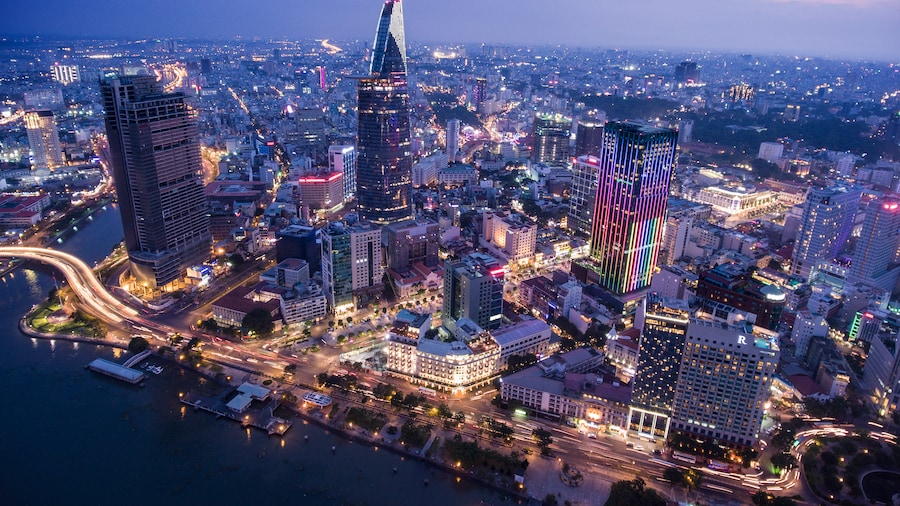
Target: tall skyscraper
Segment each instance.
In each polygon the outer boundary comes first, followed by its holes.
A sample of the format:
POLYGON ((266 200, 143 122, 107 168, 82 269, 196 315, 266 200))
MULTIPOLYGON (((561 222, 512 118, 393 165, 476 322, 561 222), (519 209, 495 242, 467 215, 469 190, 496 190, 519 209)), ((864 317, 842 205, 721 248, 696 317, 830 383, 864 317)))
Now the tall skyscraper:
POLYGON ((633 384, 632 404, 629 410, 629 431, 655 438, 666 439, 670 425, 675 393, 690 315, 690 308, 685 300, 663 298, 652 292, 643 301, 639 309, 635 326, 641 328, 638 356, 638 363, 633 384))
POLYGON ((869 202, 866 211, 859 240, 856 245, 850 269, 850 278, 871 283, 890 291, 893 287, 897 279, 898 272, 894 264, 898 249, 898 231, 900 231, 900 202, 894 199, 884 198, 869 202))
POLYGON ((591 232, 591 224, 593 220, 599 170, 599 159, 594 156, 586 155, 577 158, 573 167, 574 174, 570 197, 570 204, 568 218, 568 228, 588 237, 591 232))
POLYGON ((572 155, 578 157, 585 155, 590 155, 599 156, 602 144, 604 121, 579 121, 576 130, 575 146, 572 155))
POLYGON ((460 120, 456 119, 452 119, 447 121, 446 134, 446 153, 448 158, 448 162, 453 163, 457 161, 456 156, 459 149, 459 140, 460 120))
POLYGON ((670 182, 674 168, 677 132, 671 129, 657 128, 630 122, 612 122, 605 125, 602 152, 598 159, 599 174, 594 215, 592 226, 590 255, 595 264, 601 286, 617 294, 623 294, 648 287, 657 262, 666 216, 666 206, 670 182))
POLYGON ((65 163, 60 144, 57 124, 53 112, 48 110, 29 111, 25 115, 25 123, 28 140, 32 156, 32 167, 38 169, 53 169, 65 165, 65 163))
POLYGON ((757 334, 749 325, 731 326, 709 318, 692 318, 689 323, 674 397, 672 427, 728 446, 752 446, 759 440, 759 431, 765 411, 764 404, 767 400, 780 355, 776 335, 757 334))
POLYGON ((100 81, 112 169, 132 272, 137 281, 151 288, 161 287, 178 279, 188 267, 201 263, 209 258, 211 243, 207 203, 200 175, 202 171, 198 129, 193 111, 187 106, 183 93, 164 93, 154 76, 113 76, 100 81))
POLYGON ((569 142, 572 123, 571 119, 559 114, 539 114, 535 117, 533 131, 533 147, 531 159, 535 163, 543 163, 553 165, 564 165, 568 162, 569 150, 569 142))
POLYGON ((357 186, 356 179, 357 159, 355 147, 350 145, 331 145, 328 150, 329 168, 333 171, 343 173, 343 197, 345 201, 351 199, 356 193, 357 186))
POLYGON ((676 66, 674 78, 677 83, 699 83, 699 69, 697 63, 692 61, 683 61, 676 66))
POLYGON ((835 258, 850 236, 854 218, 861 196, 859 191, 842 185, 823 188, 809 188, 792 257, 792 274, 808 279, 819 261, 829 261, 835 258))
POLYGON ((295 146, 299 154, 311 157, 315 159, 324 149, 326 145, 324 115, 321 109, 315 108, 300 108, 295 113, 295 120, 297 128, 295 146))
POLYGON ((455 320, 467 318, 473 321, 486 330, 498 329, 502 321, 503 299, 503 290, 505 270, 494 257, 481 253, 472 253, 459 262, 446 265, 444 273, 443 317, 455 320))
POLYGON ((477 111, 481 112, 486 98, 487 89, 486 91, 487 80, 485 78, 479 77, 474 80, 473 93, 472 101, 477 111))
POLYGON ((383 289, 382 245, 381 228, 369 223, 361 223, 350 226, 335 221, 322 231, 321 261, 323 288, 332 311, 336 313, 355 310, 358 304, 366 302, 368 298, 379 294, 383 289))
POLYGON ((395 223, 410 218, 413 214, 411 198, 412 184, 412 166, 409 100, 407 84, 406 52, 401 1, 387 0, 383 7, 373 47, 370 75, 358 80, 358 164, 357 179, 358 211, 361 218, 379 224, 395 223))

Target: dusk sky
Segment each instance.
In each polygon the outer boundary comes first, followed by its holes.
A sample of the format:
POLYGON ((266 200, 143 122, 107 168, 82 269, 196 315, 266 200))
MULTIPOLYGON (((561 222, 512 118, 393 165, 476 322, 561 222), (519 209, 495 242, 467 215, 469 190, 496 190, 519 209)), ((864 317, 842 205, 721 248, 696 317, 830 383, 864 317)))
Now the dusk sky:
MULTIPOLYGON (((900 62, 900 1, 894 0, 440 0, 406 0, 404 6, 408 42, 514 43, 551 44, 591 47, 733 50, 743 52, 866 58, 900 62)), ((154 0, 143 2, 96 0, 31 0, 6 3, 0 22, 1 35, 153 37, 260 37, 356 39, 372 39, 381 4, 380 0, 154 0)))

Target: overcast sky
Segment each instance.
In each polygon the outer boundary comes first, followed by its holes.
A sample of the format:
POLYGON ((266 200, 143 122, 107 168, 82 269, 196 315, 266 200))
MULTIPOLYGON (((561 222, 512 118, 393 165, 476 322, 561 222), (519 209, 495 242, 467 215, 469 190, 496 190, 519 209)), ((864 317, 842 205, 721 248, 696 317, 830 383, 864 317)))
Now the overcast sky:
MULTIPOLYGON (((590 47, 732 50, 743 52, 880 59, 900 63, 900 0, 409 0, 404 0, 407 40, 421 42, 504 43, 555 44, 590 47)), ((0 35, 153 37, 265 37, 355 39, 373 39, 382 0, 12 0, 0 10, 0 35)))

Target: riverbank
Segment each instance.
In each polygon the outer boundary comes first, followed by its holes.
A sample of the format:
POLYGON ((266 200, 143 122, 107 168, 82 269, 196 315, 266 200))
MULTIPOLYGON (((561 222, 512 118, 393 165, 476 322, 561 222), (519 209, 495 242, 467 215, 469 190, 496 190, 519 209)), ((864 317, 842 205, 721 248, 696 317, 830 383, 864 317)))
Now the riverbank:
MULTIPOLYGON (((504 487, 475 475, 474 472, 467 472, 420 453, 414 453, 415 449, 399 447, 392 441, 388 441, 382 438, 377 439, 367 434, 332 424, 325 420, 296 406, 284 404, 281 407, 305 422, 352 442, 384 450, 408 460, 416 461, 460 479, 464 479, 502 494, 520 502, 528 502, 529 496, 524 493, 504 487)), ((66 334, 43 333, 28 327, 25 316, 19 320, 19 328, 26 336, 47 340, 59 340, 103 346, 120 349, 128 349, 127 343, 116 340, 101 338, 94 339, 66 334)), ((179 360, 170 354, 161 354, 157 351, 151 356, 168 362, 207 380, 214 381, 218 380, 214 374, 207 373, 179 360)), ((257 371, 231 365, 214 360, 204 359, 221 366, 245 373, 249 377, 269 377, 257 371)), ((272 385, 279 390, 288 385, 280 385, 272 385)), ((307 384, 299 388, 310 388, 307 384)), ((291 389, 299 386, 291 384, 291 389)))
POLYGON ((408 459, 420 462, 460 479, 465 479, 496 491, 522 503, 527 503, 531 499, 527 494, 503 487, 455 467, 425 456, 423 452, 415 453, 410 449, 395 446, 396 439, 389 442, 383 438, 376 439, 367 434, 361 434, 358 430, 346 429, 342 427, 333 425, 315 416, 300 409, 284 406, 291 412, 305 421, 325 430, 333 432, 353 442, 376 447, 408 459))

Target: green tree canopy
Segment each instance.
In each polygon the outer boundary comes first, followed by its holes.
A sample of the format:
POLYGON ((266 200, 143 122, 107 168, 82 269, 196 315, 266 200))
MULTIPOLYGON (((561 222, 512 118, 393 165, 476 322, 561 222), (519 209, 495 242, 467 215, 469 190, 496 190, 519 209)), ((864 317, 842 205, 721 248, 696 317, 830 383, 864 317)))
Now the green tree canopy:
POLYGON ((130 341, 128 345, 128 350, 133 353, 137 354, 149 348, 149 342, 145 338, 138 336, 134 336, 130 341))
POLYGON ((610 489, 610 495, 604 506, 666 506, 666 500, 658 493, 652 489, 646 488, 645 482, 640 478, 636 478, 633 480, 624 480, 613 483, 610 489))
POLYGON ((266 336, 272 333, 274 326, 271 315, 267 310, 260 308, 249 311, 241 322, 243 327, 249 332, 262 336, 266 336))

